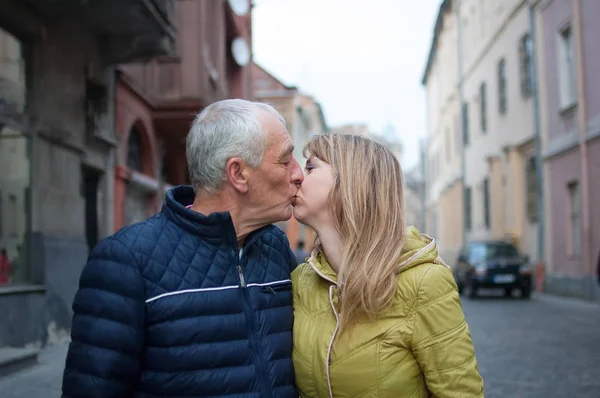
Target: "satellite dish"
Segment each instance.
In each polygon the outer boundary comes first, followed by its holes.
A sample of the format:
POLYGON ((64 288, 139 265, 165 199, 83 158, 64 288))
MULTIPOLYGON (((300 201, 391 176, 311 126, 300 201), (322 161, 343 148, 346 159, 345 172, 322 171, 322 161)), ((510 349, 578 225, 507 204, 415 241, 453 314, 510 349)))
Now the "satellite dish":
POLYGON ((249 9, 249 0, 228 0, 228 2, 230 6, 234 13, 238 16, 244 16, 248 13, 249 9))
POLYGON ((234 59, 236 63, 240 66, 245 66, 249 63, 250 59, 250 50, 245 40, 241 37, 236 37, 232 42, 231 47, 231 51, 234 59))

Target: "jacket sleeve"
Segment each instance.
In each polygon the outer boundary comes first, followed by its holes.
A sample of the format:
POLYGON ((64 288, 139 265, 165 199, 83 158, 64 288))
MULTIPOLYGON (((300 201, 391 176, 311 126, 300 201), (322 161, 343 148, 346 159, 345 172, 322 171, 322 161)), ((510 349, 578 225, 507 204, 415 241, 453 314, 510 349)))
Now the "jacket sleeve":
POLYGON ((145 300, 143 280, 130 251, 113 236, 102 241, 92 252, 82 273, 72 307, 74 312, 71 333, 72 339, 68 350, 63 378, 63 396, 71 398, 93 398, 132 397, 139 381, 145 334, 145 300))
POLYGON ((471 398, 484 396, 483 381, 480 375, 468 326, 466 323, 456 285, 450 269, 446 266, 439 264, 432 264, 425 274, 420 284, 415 305, 414 321, 412 339, 412 351, 424 374, 427 388, 435 398, 471 398))

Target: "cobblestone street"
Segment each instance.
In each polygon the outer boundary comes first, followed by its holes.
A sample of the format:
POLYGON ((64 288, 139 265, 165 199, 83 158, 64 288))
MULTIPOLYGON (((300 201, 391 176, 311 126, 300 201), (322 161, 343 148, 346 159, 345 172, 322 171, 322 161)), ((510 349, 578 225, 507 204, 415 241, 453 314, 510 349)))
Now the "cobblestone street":
POLYGON ((506 299, 502 297, 483 297, 473 300, 462 298, 463 306, 470 328, 485 385, 486 398, 512 397, 519 398, 553 398, 600 397, 600 306, 597 304, 543 295, 533 297, 529 302, 518 298, 506 299))
MULTIPOLYGON (((471 330, 481 371, 485 381, 486 398, 514 397, 519 398, 555 398, 600 397, 600 305, 548 296, 535 296, 529 301, 490 296, 473 300, 463 298, 463 305, 471 330)), ((37 366, 0 378, 0 397, 5 398, 59 398, 66 346, 52 346, 42 352, 37 366)))

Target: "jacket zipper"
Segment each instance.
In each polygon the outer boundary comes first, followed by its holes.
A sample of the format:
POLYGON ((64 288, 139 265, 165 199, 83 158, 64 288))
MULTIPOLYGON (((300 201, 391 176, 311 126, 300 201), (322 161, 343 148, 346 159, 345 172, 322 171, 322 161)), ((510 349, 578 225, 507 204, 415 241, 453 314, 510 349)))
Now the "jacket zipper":
POLYGON ((331 378, 330 371, 331 359, 331 355, 333 344, 337 334, 339 327, 339 315, 335 307, 333 296, 334 289, 339 286, 335 281, 321 273, 319 269, 315 265, 311 256, 308 260, 308 262, 316 273, 324 279, 332 283, 330 286, 328 295, 330 304, 336 319, 336 324, 329 343, 326 358, 325 364, 326 368, 326 376, 328 387, 329 397, 334 398, 332 388, 331 378))
POLYGON ((254 318, 250 299, 241 263, 243 251, 240 254, 238 264, 236 267, 240 282, 241 292, 245 301, 244 310, 245 310, 250 341, 255 351, 257 358, 259 367, 258 372, 262 378, 262 390, 261 397, 272 397, 271 391, 266 372, 265 360, 262 357, 261 351, 258 346, 259 339, 255 332, 254 318))
POLYGON ((326 359, 326 376, 328 385, 329 393, 329 397, 331 398, 335 397, 333 395, 331 379, 330 371, 331 361, 331 353, 334 341, 336 337, 338 331, 339 325, 339 315, 335 307, 333 296, 335 285, 331 285, 329 289, 329 300, 334 314, 336 319, 336 323, 328 348, 326 359))

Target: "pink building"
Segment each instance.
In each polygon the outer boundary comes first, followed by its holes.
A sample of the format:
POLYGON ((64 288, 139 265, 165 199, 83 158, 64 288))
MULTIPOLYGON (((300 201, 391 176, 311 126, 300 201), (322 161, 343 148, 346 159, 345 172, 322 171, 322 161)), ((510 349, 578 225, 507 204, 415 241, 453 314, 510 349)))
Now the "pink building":
POLYGON ((546 249, 547 267, 544 289, 549 292, 591 299, 600 300, 600 288, 597 282, 596 267, 600 250, 600 81, 596 73, 600 68, 600 27, 597 18, 600 13, 600 2, 595 0, 555 0, 537 2, 537 33, 536 48, 539 67, 539 75, 545 190, 546 249))
POLYGON ((216 101, 227 98, 252 98, 251 67, 252 63, 251 34, 251 0, 194 0, 175 2, 176 51, 173 55, 158 57, 143 63, 121 65, 118 69, 116 95, 116 131, 120 139, 120 143, 115 161, 114 214, 114 230, 145 219, 158 211, 166 190, 172 186, 188 183, 188 176, 185 149, 185 137, 194 118, 204 107, 216 101))

